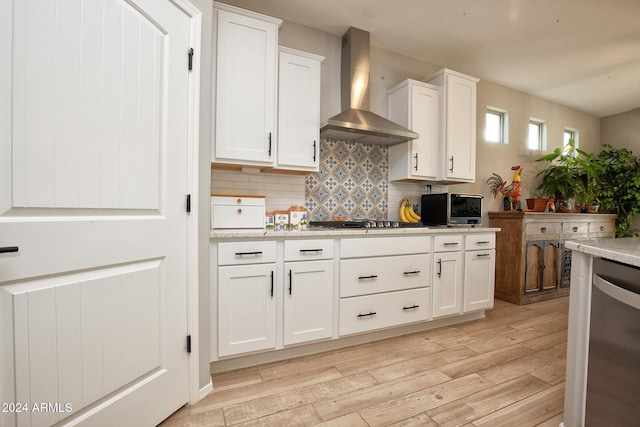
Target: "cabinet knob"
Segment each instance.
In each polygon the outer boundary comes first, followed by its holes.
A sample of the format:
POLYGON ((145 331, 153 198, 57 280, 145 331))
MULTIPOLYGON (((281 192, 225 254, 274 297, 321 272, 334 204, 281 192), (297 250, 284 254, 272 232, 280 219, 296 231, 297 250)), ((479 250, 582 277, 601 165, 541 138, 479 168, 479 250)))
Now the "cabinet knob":
POLYGON ((604 231, 605 229, 605 227, 604 226, 600 226, 600 231, 604 231))
POLYGON ((242 213, 242 209, 240 208, 238 208, 237 213, 240 214, 242 213))
POLYGON ((573 229, 573 232, 577 232, 578 231, 578 227, 573 227, 572 231, 573 229))
POLYGON ((542 233, 546 233, 547 229, 546 227, 541 227, 540 230, 542 233))

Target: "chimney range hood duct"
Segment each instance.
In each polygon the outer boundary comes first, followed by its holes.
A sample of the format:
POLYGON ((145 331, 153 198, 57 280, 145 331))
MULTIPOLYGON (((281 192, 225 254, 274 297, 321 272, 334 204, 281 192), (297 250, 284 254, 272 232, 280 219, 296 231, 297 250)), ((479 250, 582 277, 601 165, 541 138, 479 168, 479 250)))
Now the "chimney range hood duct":
POLYGON ((351 141, 374 145, 392 145, 418 138, 418 134, 387 119, 369 111, 370 105, 370 33, 356 28, 350 27, 342 38, 341 75, 341 96, 343 112, 328 119, 327 124, 321 128, 320 133, 321 138, 351 141))

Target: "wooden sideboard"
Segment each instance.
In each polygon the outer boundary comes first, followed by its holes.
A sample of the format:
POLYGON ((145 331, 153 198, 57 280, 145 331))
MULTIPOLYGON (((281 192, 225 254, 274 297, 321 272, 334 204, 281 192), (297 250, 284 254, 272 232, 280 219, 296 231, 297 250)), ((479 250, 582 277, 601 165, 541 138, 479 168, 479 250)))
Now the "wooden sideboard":
POLYGON ((607 238, 615 238, 615 214, 552 213, 518 212, 504 211, 506 212, 489 212, 489 226, 502 229, 496 236, 496 252, 495 297, 519 305, 568 295, 571 269, 571 251, 564 248, 564 241, 569 240, 607 238))

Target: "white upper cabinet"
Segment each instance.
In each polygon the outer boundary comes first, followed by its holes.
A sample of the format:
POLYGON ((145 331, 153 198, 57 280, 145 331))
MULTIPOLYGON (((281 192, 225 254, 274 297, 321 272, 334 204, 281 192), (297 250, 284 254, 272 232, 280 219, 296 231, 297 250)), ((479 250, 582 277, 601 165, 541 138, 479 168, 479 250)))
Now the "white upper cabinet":
POLYGON ((218 3, 214 5, 214 48, 213 87, 215 91, 213 106, 214 121, 212 129, 212 162, 272 166, 275 161, 277 98, 277 74, 278 30, 281 20, 218 3))
POLYGON ((390 166, 389 177, 390 181, 403 180, 421 180, 430 181, 437 180, 440 165, 439 130, 440 89, 436 86, 422 82, 409 79, 389 90, 389 119, 418 133, 420 138, 389 147, 389 158, 390 166))
POLYGON ((280 46, 279 59, 278 130, 277 168, 294 170, 319 171, 319 158, 320 74, 321 61, 325 58, 280 46))
POLYGON ((476 140, 476 86, 478 79, 446 68, 423 80, 441 88, 440 131, 441 147, 439 181, 450 182, 475 182, 476 140))

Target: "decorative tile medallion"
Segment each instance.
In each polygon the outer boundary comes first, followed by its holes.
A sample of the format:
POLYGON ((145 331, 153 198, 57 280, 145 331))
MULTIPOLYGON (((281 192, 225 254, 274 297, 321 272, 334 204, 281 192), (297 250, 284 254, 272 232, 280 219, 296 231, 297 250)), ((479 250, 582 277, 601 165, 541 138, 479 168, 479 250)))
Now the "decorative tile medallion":
POLYGON ((388 148, 384 146, 372 146, 359 143, 321 139, 320 144, 320 157, 319 172, 308 175, 305 181, 305 203, 310 215, 310 220, 317 221, 332 220, 333 217, 342 217, 346 220, 371 219, 387 219, 388 197, 388 148))

